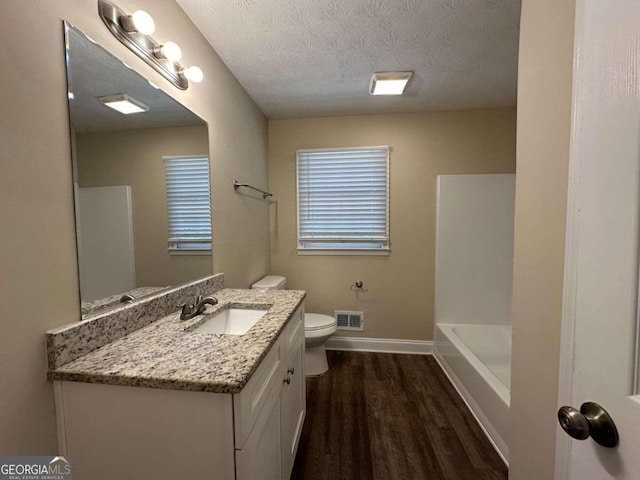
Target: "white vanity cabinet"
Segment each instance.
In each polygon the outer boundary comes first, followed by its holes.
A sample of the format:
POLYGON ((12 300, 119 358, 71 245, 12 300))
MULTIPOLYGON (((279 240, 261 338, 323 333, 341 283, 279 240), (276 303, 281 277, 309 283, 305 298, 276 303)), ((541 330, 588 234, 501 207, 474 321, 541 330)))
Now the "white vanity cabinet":
POLYGON ((305 415, 304 356, 304 304, 301 304, 242 391, 237 394, 227 394, 146 388, 63 381, 55 382, 60 453, 72 457, 75 480, 100 480, 152 478, 156 480, 193 479, 230 480, 282 480, 290 478, 305 415))
POLYGON ((296 311, 278 340, 278 344, 268 353, 275 358, 267 357, 245 389, 233 398, 236 412, 236 480, 289 480, 306 412, 304 376, 304 308, 302 304, 296 311), (261 411, 254 417, 253 412, 261 411), (254 378, 258 381, 251 385, 254 378), (250 424, 255 417, 255 424, 250 424))
POLYGON ((295 323, 291 323, 283 339, 286 344, 285 368, 283 384, 280 395, 281 436, 282 480, 288 480, 291 474, 303 425, 306 412, 305 380, 304 371, 304 351, 305 347, 304 330, 304 313, 302 305, 296 312, 295 323))

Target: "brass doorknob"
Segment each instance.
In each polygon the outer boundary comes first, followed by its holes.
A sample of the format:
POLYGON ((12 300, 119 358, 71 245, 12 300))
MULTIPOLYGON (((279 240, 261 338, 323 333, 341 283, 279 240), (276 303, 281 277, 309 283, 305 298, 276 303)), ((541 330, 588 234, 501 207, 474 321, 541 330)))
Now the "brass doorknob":
POLYGON ((619 442, 618 432, 614 422, 608 413, 599 404, 592 402, 586 402, 581 405, 580 411, 570 406, 563 406, 558 411, 558 421, 565 432, 572 437, 580 440, 584 440, 590 436, 599 444, 605 447, 610 448, 616 447, 619 442))

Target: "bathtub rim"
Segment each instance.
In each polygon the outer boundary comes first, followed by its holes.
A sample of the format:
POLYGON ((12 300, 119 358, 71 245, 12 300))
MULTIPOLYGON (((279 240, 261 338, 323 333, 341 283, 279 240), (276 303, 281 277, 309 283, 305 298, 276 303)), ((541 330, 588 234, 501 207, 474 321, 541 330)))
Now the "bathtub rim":
POLYGON ((446 323, 437 325, 446 337, 448 341, 454 345, 480 374, 484 378, 488 381, 489 385, 494 389, 508 408, 510 405, 510 390, 495 374, 464 342, 455 332, 453 328, 466 327, 510 327, 510 325, 485 325, 469 324, 446 323))

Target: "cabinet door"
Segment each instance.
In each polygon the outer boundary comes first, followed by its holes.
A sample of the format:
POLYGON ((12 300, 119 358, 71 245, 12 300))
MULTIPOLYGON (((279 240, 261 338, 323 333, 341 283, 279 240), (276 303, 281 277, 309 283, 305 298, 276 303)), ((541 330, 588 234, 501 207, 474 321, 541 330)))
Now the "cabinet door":
MULTIPOLYGON (((60 443, 61 453, 73 457, 73 477, 78 480, 151 479, 156 480, 201 479, 234 480, 233 406, 230 394, 223 394, 72 382, 55 382, 57 412, 61 437, 66 443, 60 443)), ((281 478, 279 471, 269 479, 281 478)), ((277 465, 281 461, 278 443, 277 465)))
POLYGON ((263 409, 270 407, 269 403, 274 401, 272 397, 277 397, 281 389, 285 358, 285 351, 282 340, 278 340, 271 348, 243 390, 234 396, 235 449, 239 450, 244 449, 245 445, 260 420, 263 409))
POLYGON ((242 450, 236 450, 236 480, 273 480, 282 477, 280 444, 276 441, 280 436, 280 407, 279 398, 276 397, 276 401, 263 410, 257 423, 242 450))
POLYGON ((281 391, 280 400, 281 424, 282 475, 283 480, 289 480, 297 450, 299 439, 301 434, 306 411, 304 364, 304 336, 300 334, 297 346, 286 359, 285 382, 281 391))

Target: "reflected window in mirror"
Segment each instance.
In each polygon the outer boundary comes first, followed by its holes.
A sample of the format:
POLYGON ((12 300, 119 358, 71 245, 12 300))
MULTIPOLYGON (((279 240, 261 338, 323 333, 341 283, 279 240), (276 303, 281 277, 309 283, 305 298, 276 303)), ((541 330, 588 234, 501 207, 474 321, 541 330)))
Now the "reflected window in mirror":
MULTIPOLYGON (((168 221, 164 164, 164 157, 193 157, 208 158, 208 128, 206 123, 163 91, 73 27, 65 23, 70 122, 81 304, 83 316, 131 301, 126 295, 135 297, 133 301, 162 289, 211 275, 213 267, 210 246, 205 255, 171 255, 167 246, 168 221), (147 111, 125 115, 104 105, 98 98, 123 94, 147 106, 147 111)), ((210 204, 207 217, 210 225, 210 204)))
POLYGON ((168 226, 168 249, 171 254, 211 254, 211 217, 210 198, 209 161, 208 156, 164 156, 168 226))

